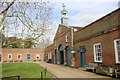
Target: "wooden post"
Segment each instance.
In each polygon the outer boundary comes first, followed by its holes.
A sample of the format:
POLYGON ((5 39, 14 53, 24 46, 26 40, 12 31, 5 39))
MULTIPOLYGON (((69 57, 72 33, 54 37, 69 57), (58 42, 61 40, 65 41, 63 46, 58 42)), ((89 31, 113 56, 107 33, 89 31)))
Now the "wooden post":
POLYGON ((18 80, 20 80, 20 76, 18 76, 18 80))
POLYGON ((43 79, 43 72, 41 72, 41 80, 43 79))

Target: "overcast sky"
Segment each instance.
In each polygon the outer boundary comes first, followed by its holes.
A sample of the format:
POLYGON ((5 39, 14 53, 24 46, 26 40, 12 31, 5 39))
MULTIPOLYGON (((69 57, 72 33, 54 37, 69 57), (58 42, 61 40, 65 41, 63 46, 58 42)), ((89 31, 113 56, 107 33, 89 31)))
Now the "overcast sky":
POLYGON ((113 11, 117 9, 118 8, 118 4, 119 0, 47 0, 54 4, 53 17, 54 20, 52 28, 53 27, 54 29, 52 34, 51 32, 51 37, 54 37, 55 31, 57 30, 59 23, 60 25, 61 14, 62 13, 60 13, 63 8, 62 5, 63 3, 67 6, 65 7, 68 12, 69 24, 71 26, 77 26, 84 27, 89 24, 100 18, 113 11))
MULTIPOLYGON (((60 24, 61 20, 60 22, 61 18, 61 13, 60 13, 62 10, 63 9, 62 4, 64 3, 66 7, 65 7, 68 12, 69 25, 72 26, 77 26, 84 27, 89 24, 100 18, 113 11, 117 9, 118 7, 118 3, 120 0, 42 0, 44 1, 48 1, 53 4, 54 4, 53 9, 53 16, 52 14, 53 21, 53 25, 50 27, 53 29, 51 33, 51 31, 46 33, 50 35, 46 35, 46 37, 50 37, 52 39, 54 38, 55 34, 59 24, 60 24)), ((39 0, 24 0, 25 1, 23 2, 28 1, 28 2, 32 1, 36 2, 37 1, 41 1, 39 0)), ((19 0, 19 1, 23 1, 23 0, 19 0)), ((2 0, 5 1, 7 0, 2 0)))

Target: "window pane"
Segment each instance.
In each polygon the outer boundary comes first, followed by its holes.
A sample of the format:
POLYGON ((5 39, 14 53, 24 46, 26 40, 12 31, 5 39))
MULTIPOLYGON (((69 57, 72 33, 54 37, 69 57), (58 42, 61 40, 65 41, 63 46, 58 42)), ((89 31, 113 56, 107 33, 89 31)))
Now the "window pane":
POLYGON ((100 49, 100 45, 98 45, 99 47, 100 49))
POLYGON ((11 55, 9 55, 9 58, 11 58, 11 55))
POLYGON ((118 61, 120 62, 120 57, 118 57, 118 61))
POLYGON ((18 58, 20 58, 20 55, 18 55, 18 58))
POLYGON ((98 57, 96 57, 96 61, 98 61, 98 57))
POLYGON ((120 57, 120 49, 118 52, 118 56, 120 57))
POLYGON ((10 55, 8 57, 10 60, 12 56, 10 55))
POLYGON ((100 61, 100 57, 98 57, 98 61, 100 61))
POLYGON ((96 44, 94 47, 95 53, 96 57, 95 55, 96 59, 95 57, 96 61, 102 61, 102 57, 101 50, 101 45, 100 44, 96 44))
POLYGON ((116 39, 118 40, 115 40, 115 45, 117 57, 116 55, 116 62, 119 63, 120 63, 120 39, 116 39))

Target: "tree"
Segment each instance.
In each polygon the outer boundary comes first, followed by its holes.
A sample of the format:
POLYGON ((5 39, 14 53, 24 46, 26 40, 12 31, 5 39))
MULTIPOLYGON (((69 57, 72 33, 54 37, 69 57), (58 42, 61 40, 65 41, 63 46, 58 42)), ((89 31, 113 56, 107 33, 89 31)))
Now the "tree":
MULTIPOLYGON (((33 40, 32 42, 29 38, 25 40, 24 44, 24 48, 32 48, 32 47, 34 44, 33 40)), ((32 38, 31 37, 31 39, 32 39, 32 38)))
MULTIPOLYGON (((32 41, 36 42, 44 33, 46 30, 50 30, 48 28, 52 23, 52 19, 51 17, 52 13, 52 8, 53 10, 52 6, 54 5, 48 2, 45 2, 41 0, 40 2, 20 2, 16 0, 11 1, 13 2, 1 2, 0 5, 0 15, 1 19, 0 26, 0 32, 1 30, 3 34, 4 33, 7 36, 11 36, 15 37, 20 38, 25 41, 26 39, 29 43, 29 41, 33 42, 32 41), (31 38, 32 36, 32 40, 31 38)), ((14 44, 18 42, 16 41, 12 42, 6 44, 10 45, 8 44, 14 44)))
POLYGON ((35 47, 39 48, 44 49, 48 46, 53 43, 51 39, 48 37, 46 38, 42 38, 42 39, 37 45, 36 43, 37 46, 35 47))

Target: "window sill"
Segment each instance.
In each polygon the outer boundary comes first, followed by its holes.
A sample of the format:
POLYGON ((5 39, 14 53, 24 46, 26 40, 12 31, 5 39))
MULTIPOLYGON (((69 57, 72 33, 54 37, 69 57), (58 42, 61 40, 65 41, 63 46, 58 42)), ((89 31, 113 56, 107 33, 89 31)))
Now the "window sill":
POLYGON ((116 65, 120 65, 120 63, 116 63, 116 65))
POLYGON ((101 62, 96 62, 98 61, 94 62, 95 63, 103 63, 101 62))

